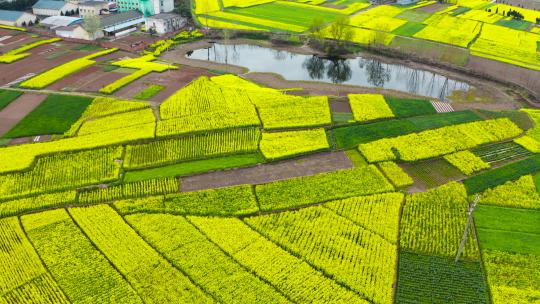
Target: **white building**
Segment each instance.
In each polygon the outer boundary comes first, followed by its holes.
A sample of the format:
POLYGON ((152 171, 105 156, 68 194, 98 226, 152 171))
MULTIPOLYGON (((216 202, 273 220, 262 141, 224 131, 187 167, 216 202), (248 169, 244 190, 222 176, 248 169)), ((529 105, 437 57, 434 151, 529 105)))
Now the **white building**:
POLYGON ((62 37, 66 38, 70 38, 86 40, 92 40, 101 38, 104 36, 103 31, 99 30, 92 36, 89 32, 84 29, 80 23, 75 25, 58 27, 55 30, 56 35, 62 37))
POLYGON ((108 14, 109 12, 109 4, 108 2, 100 1, 88 1, 80 3, 79 4, 79 14, 82 19, 86 16, 98 16, 104 14, 108 14))
POLYGON ((82 23, 82 18, 66 16, 53 16, 45 18, 41 21, 41 25, 42 25, 51 29, 55 29, 59 27, 64 27, 71 26, 82 23))
POLYGON ((17 26, 17 27, 30 25, 35 24, 37 20, 37 16, 29 13, 18 11, 0 10, 0 24, 10 26, 17 26))
POLYGON ((77 5, 73 4, 69 2, 49 0, 39 0, 32 8, 34 14, 40 16, 57 16, 74 15, 78 9, 77 5))
POLYGON ((174 9, 174 0, 159 0, 160 4, 160 13, 169 13, 173 11, 174 9))
POLYGON ((145 19, 143 15, 139 12, 135 10, 126 12, 102 16, 100 20, 100 26, 103 31, 105 36, 112 36, 119 37, 127 34, 138 29, 140 27, 145 24, 145 19))
POLYGON ((159 35, 175 31, 183 27, 187 22, 187 20, 179 15, 175 14, 167 13, 161 13, 163 14, 158 14, 150 17, 146 17, 146 21, 145 25, 147 31, 156 33, 159 35))

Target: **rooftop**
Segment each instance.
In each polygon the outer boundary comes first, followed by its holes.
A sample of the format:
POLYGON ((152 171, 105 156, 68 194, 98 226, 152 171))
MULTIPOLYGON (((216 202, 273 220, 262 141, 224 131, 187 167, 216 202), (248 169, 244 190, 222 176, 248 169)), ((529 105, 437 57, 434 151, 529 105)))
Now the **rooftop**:
POLYGON ((78 27, 82 25, 79 24, 75 24, 77 25, 65 26, 61 26, 54 29, 57 31, 72 31, 76 29, 78 27))
POLYGON ((46 0, 39 0, 37 3, 32 6, 32 8, 43 9, 49 9, 58 10, 62 8, 66 5, 66 2, 62 1, 46 0))
POLYGON ((77 17, 61 16, 51 16, 42 20, 41 23, 42 24, 46 26, 52 26, 56 27, 63 26, 69 26, 78 23, 82 22, 82 19, 77 17))
POLYGON ((151 16, 147 17, 147 19, 157 19, 166 20, 178 18, 182 18, 181 16, 177 14, 167 13, 160 13, 162 14, 158 14, 151 16))
POLYGON ((108 15, 104 15, 101 19, 101 27, 104 28, 124 23, 125 22, 144 17, 143 16, 139 11, 133 10, 121 13, 108 15))
POLYGON ((1 10, 0 11, 0 20, 8 21, 12 21, 14 22, 18 20, 24 13, 25 12, 19 11, 1 10))
POLYGON ((79 3, 79 6, 85 6, 100 7, 107 6, 108 4, 107 2, 103 1, 85 1, 87 2, 79 3))

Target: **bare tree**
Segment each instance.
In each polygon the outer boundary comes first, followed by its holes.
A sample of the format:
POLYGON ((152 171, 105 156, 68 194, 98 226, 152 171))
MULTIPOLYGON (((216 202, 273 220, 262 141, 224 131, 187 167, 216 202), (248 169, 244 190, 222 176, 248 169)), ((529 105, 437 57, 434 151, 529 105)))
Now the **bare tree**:
POLYGON ((351 40, 353 36, 353 32, 351 27, 349 26, 350 22, 349 18, 345 16, 343 16, 338 18, 331 24, 330 29, 330 34, 331 38, 341 43, 343 41, 349 41, 351 40))
POLYGON ((323 28, 324 30, 325 23, 324 19, 320 16, 316 16, 318 17, 313 18, 312 23, 309 28, 309 32, 311 37, 318 40, 318 41, 322 41, 324 37, 323 28))
POLYGON ((94 40, 96 32, 100 29, 101 23, 99 16, 93 15, 86 15, 83 19, 82 27, 88 32, 92 40, 94 40))

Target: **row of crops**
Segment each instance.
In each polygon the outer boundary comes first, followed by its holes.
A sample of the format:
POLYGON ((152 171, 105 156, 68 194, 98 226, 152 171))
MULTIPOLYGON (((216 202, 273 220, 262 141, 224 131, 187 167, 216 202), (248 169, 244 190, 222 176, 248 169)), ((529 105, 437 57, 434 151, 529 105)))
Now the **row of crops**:
MULTIPOLYGON (((343 126, 333 126, 327 97, 305 98, 262 87, 233 76, 200 78, 168 99, 158 110, 145 103, 101 98, 95 100, 60 140, 0 148, 0 249, 0 302, 21 303, 30 298, 46 303, 146 302, 264 302, 277 303, 317 302, 402 303, 433 301, 465 303, 484 303, 513 294, 528 299, 537 291, 534 261, 538 253, 535 242, 514 244, 526 235, 539 234, 535 224, 516 230, 476 225, 469 232, 460 262, 453 261, 465 227, 470 194, 482 191, 479 208, 528 208, 522 222, 534 223, 540 199, 533 175, 540 170, 540 161, 530 146, 511 141, 522 134, 534 142, 539 140, 537 126, 527 129, 519 119, 486 115, 486 120, 471 112, 436 114, 428 101, 403 101, 419 108, 415 111, 404 109, 397 99, 378 95, 350 95, 354 120, 343 126), (257 184, 184 192, 182 178, 147 179, 130 183, 122 181, 124 174, 240 155, 263 155, 254 164, 342 147, 344 137, 359 159, 354 168, 257 184), (461 183, 451 183, 425 192, 406 194, 398 191, 416 182, 404 163, 443 158, 461 170, 484 170, 461 183), (477 164, 490 164, 489 155, 505 152, 507 146, 527 150, 526 159, 498 157, 497 169, 477 168, 477 164), (497 271, 502 266, 520 279, 518 286, 495 278, 505 276, 497 271), (187 119, 163 136, 158 134, 159 124, 187 119), (520 276, 515 264, 530 269, 530 276, 520 276), (482 181, 496 182, 486 192, 482 181), (502 230, 519 238, 501 237, 502 230)), ((537 111, 514 112, 516 116, 537 120, 537 111)))
MULTIPOLYGON (((0 229, 2 252, 1 301, 20 303, 26 296, 52 303, 111 301, 133 303, 152 301, 213 302, 250 302, 259 299, 275 302, 337 301, 392 303, 395 285, 397 303, 452 300, 457 303, 488 303, 490 297, 496 303, 504 303, 508 296, 527 302, 534 299, 538 274, 535 264, 540 253, 533 239, 540 237, 537 224, 539 211, 508 206, 504 207, 481 201, 475 214, 477 225, 469 234, 461 260, 457 263, 453 261, 467 221, 467 196, 463 184, 453 183, 424 193, 405 195, 386 188, 386 193, 363 196, 350 192, 353 197, 328 201, 296 210, 257 214, 257 199, 263 204, 265 198, 254 198, 252 188, 246 186, 184 193, 119 200, 112 205, 60 209, 0 219, 0 229), (485 264, 479 263, 481 253, 485 264)), ((297 190, 312 199, 305 187, 308 181, 303 178, 272 184, 274 194, 297 190)), ((326 178, 342 181, 343 176, 328 174, 311 178, 309 185, 317 184, 327 190, 337 187, 326 178)), ((518 185, 509 183, 493 190, 517 193, 522 191, 518 185)), ((540 202, 537 191, 528 198, 540 202)), ((358 167, 357 174, 370 167, 358 167)))
MULTIPOLYGON (((58 191, 73 190, 88 186, 121 182, 126 172, 140 172, 198 161, 238 155, 261 154, 266 162, 342 147, 343 134, 370 164, 374 162, 395 187, 408 187, 414 182, 398 164, 441 157, 468 176, 480 171, 487 174, 494 160, 505 161, 531 156, 535 150, 519 141, 524 138, 536 143, 536 128, 529 129, 526 136, 500 145, 496 142, 512 140, 524 132, 509 118, 482 119, 471 112, 432 114, 433 106, 426 100, 401 100, 379 95, 349 95, 354 121, 349 125, 333 128, 328 98, 324 97, 308 98, 288 95, 275 89, 264 88, 232 75, 209 78, 203 77, 177 92, 160 106, 161 114, 158 121, 150 104, 97 97, 61 139, 37 144, 12 146, 0 149, 0 154, 5 161, 0 164, 0 201, 15 199, 58 191), (180 118, 189 120, 196 116, 200 124, 185 123, 190 128, 160 137, 160 125, 180 118), (503 157, 507 145, 512 145, 510 159, 503 157), (418 106, 416 111, 405 110, 401 102, 412 108, 418 106), (229 113, 232 120, 222 119, 221 113, 229 113), (256 125, 245 126, 246 121, 257 121, 256 125), (254 110, 240 112, 239 107, 254 110)), ((534 110, 518 114, 535 119, 537 114, 534 110)), ((518 177, 499 180, 499 184, 518 177)))

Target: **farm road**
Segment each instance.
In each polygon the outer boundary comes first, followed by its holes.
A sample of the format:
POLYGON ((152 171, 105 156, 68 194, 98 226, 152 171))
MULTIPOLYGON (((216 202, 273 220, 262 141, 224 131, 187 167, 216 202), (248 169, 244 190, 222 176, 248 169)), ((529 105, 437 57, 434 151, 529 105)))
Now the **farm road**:
POLYGON ((180 179, 181 185, 181 191, 191 191, 231 186, 245 184, 261 184, 269 182, 297 177, 306 176, 343 169, 352 168, 353 164, 343 151, 337 152, 326 152, 308 156, 301 158, 283 161, 275 163, 259 165, 254 167, 234 169, 225 171, 205 173, 180 179))
POLYGON ((25 117, 44 101, 48 95, 43 94, 39 94, 25 93, 12 102, 5 108, 0 112, 0 136, 2 136, 14 127, 19 121, 25 117))

